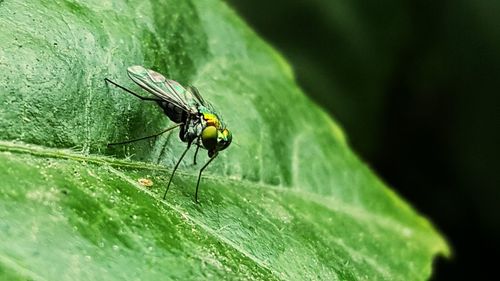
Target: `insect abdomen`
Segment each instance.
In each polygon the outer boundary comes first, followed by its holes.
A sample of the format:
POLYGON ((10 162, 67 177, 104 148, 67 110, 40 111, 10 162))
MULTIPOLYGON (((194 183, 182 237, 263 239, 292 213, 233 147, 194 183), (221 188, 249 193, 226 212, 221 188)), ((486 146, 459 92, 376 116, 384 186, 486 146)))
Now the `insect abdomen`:
POLYGON ((187 115, 185 111, 179 107, 169 102, 165 101, 160 101, 162 102, 158 102, 160 106, 164 111, 164 113, 168 116, 170 120, 176 123, 184 123, 187 117, 187 115))

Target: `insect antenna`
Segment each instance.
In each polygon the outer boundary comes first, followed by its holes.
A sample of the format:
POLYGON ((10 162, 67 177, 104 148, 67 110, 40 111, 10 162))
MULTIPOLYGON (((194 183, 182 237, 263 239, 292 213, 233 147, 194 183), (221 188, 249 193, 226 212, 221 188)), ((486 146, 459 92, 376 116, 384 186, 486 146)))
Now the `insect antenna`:
POLYGON ((142 140, 159 136, 165 133, 182 125, 183 125, 183 122, 172 127, 166 129, 156 134, 136 139, 129 140, 121 142, 112 143, 108 143, 107 146, 120 145, 121 145, 138 141, 142 140))

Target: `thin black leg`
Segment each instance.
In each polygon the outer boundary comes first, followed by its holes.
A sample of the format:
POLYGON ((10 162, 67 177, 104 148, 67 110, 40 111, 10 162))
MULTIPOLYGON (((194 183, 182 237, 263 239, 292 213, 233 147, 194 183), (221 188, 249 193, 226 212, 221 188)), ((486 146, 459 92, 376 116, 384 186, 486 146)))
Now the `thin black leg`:
POLYGON ((195 202, 198 203, 198 195, 199 185, 202 173, 205 168, 215 159, 218 154, 219 153, 215 153, 204 166, 200 169, 198 178, 197 183, 195 195, 195 202))
POLYGON ((124 87, 114 82, 107 78, 104 78, 105 82, 108 82, 121 89, 127 92, 144 101, 155 101, 160 102, 163 100, 155 98, 143 97, 124 87))
POLYGON ((200 147, 199 139, 198 137, 197 144, 196 142, 197 147, 195 151, 193 163, 193 165, 196 165, 197 164, 196 159, 197 161, 197 157, 198 151, 200 147))
POLYGON ((150 136, 142 137, 141 138, 124 141, 123 142, 111 143, 107 144, 107 146, 120 145, 134 142, 150 138, 156 137, 167 132, 180 126, 183 125, 183 122, 172 127, 166 129, 156 134, 150 136))
POLYGON ((166 195, 169 189, 171 182, 176 171, 181 161, 187 152, 190 148, 192 143, 192 141, 188 143, 187 147, 183 153, 182 154, 175 166, 172 173, 170 178, 165 192, 163 198, 164 200, 166 197, 166 195))

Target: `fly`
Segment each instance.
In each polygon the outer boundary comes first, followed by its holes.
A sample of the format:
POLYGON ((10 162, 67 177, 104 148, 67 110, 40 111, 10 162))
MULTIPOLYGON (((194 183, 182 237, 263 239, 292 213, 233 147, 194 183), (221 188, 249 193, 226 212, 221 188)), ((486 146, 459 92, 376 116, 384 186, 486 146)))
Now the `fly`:
POLYGON ((194 164, 196 164, 196 158, 200 147, 207 150, 209 159, 205 165, 200 169, 197 182, 195 196, 195 202, 198 202, 198 193, 201 176, 203 171, 217 156, 219 152, 227 148, 231 143, 232 139, 232 135, 211 104, 203 99, 198 90, 194 86, 189 86, 185 88, 175 81, 167 79, 159 73, 141 66, 132 66, 127 69, 128 75, 132 80, 142 88, 155 97, 144 97, 106 78, 104 80, 144 101, 151 101, 155 102, 159 105, 170 120, 176 124, 175 126, 168 128, 154 135, 126 141, 122 142, 108 144, 108 146, 114 145, 125 144, 158 136, 180 126, 179 137, 183 142, 187 143, 187 147, 181 155, 172 172, 163 197, 165 199, 173 177, 181 161, 194 143, 196 147, 194 158, 194 164))

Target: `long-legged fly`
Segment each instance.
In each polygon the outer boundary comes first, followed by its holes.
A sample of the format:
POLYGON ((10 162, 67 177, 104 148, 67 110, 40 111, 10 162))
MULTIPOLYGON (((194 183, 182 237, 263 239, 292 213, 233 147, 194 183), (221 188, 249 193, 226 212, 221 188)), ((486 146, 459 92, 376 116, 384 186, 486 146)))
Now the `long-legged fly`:
POLYGON ((175 81, 167 79, 159 73, 141 66, 132 66, 127 69, 129 77, 142 88, 153 95, 155 97, 144 97, 106 78, 105 81, 110 83, 144 101, 152 101, 157 103, 161 107, 168 118, 177 125, 166 129, 154 135, 126 141, 122 142, 107 144, 114 145, 125 144, 158 136, 175 128, 180 127, 179 138, 188 145, 174 167, 162 199, 165 199, 173 177, 181 161, 193 144, 196 146, 194 161, 195 165, 198 151, 200 147, 207 150, 209 158, 208 162, 200 169, 197 182, 195 196, 195 202, 198 202, 198 193, 201 176, 204 169, 215 159, 219 152, 227 148, 231 143, 232 139, 232 135, 218 114, 210 103, 203 99, 197 88, 190 86, 185 88, 175 81))

